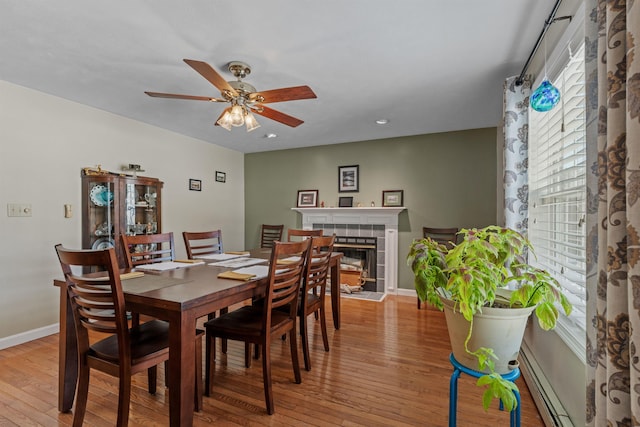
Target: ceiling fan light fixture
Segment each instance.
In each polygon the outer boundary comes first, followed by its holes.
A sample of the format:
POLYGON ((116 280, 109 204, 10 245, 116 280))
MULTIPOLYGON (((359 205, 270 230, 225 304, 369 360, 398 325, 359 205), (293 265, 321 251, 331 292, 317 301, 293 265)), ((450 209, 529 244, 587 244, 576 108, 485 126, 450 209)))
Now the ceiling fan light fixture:
POLYGON ((231 114, 230 116, 229 108, 226 108, 222 114, 215 123, 220 126, 229 131, 231 131, 232 125, 231 114))
POLYGON ((232 126, 238 127, 244 125, 244 112, 242 107, 236 104, 231 107, 230 116, 230 121, 232 126))
POLYGON ((260 127, 260 125, 253 114, 251 112, 247 112, 247 114, 245 117, 245 123, 247 130, 247 132, 250 132, 260 127))

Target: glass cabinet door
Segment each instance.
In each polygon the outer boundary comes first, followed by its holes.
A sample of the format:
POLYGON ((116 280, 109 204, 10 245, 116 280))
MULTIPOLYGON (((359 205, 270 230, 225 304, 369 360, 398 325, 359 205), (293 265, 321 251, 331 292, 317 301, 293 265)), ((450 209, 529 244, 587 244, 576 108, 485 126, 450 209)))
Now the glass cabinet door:
POLYGON ((125 231, 128 235, 155 234, 159 232, 159 216, 158 211, 159 203, 159 190, 157 184, 144 182, 127 182, 125 185, 125 220, 124 227, 125 231))
POLYGON ((86 190, 88 193, 87 207, 88 225, 88 241, 84 243, 87 248, 96 249, 103 249, 111 247, 115 247, 115 231, 116 215, 115 206, 117 202, 115 199, 117 194, 115 182, 111 181, 92 181, 88 183, 86 190))

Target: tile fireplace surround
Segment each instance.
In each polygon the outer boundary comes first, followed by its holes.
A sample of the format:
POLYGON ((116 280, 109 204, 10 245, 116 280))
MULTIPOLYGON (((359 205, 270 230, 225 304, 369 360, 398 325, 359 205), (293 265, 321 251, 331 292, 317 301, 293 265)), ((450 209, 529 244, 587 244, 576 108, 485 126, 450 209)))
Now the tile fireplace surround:
POLYGON ((406 208, 402 207, 357 207, 353 208, 291 208, 302 215, 302 229, 324 229, 326 234, 332 231, 338 236, 378 237, 377 273, 377 284, 378 292, 397 294, 398 266, 398 215, 406 208))

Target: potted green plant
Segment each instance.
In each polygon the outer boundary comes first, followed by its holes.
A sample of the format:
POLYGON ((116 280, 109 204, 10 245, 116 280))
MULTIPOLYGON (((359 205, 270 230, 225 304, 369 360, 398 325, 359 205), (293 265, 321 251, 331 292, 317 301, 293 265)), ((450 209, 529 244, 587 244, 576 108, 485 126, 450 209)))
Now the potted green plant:
POLYGON ((483 406, 487 410, 493 397, 501 399, 506 409, 511 410, 517 405, 513 392, 515 385, 501 377, 510 364, 513 353, 517 358, 528 316, 534 311, 543 330, 553 329, 559 316, 558 303, 567 315, 571 313, 571 307, 558 282, 549 273, 526 262, 526 256, 534 256, 531 244, 524 236, 514 230, 497 226, 489 226, 481 229, 464 229, 459 233, 462 237, 460 243, 447 247, 429 238, 413 241, 406 259, 415 275, 415 286, 419 298, 445 311, 454 357, 463 364, 465 357, 477 362, 477 367, 466 365, 487 374, 478 379, 478 385, 487 386, 483 396, 483 406), (501 352, 491 344, 483 345, 475 340, 476 336, 506 335, 501 328, 514 319, 519 318, 519 325, 514 328, 509 325, 505 330, 515 330, 519 337, 506 339, 516 348, 501 352), (489 332, 477 330, 482 316, 490 318, 489 332), (464 328, 463 332, 453 329, 454 324, 462 324, 464 328), (461 336, 460 344, 453 343, 461 336), (496 362, 502 368, 496 370, 496 362))

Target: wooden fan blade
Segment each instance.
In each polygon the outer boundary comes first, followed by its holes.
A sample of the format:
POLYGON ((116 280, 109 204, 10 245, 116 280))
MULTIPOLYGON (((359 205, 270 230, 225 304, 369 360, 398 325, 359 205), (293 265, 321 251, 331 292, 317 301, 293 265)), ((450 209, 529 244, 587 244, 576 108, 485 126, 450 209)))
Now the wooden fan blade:
POLYGON ((167 98, 177 99, 196 100, 202 101, 221 102, 226 102, 226 100, 202 96, 198 96, 178 94, 151 92, 145 91, 146 94, 152 97, 167 98))
POLYGON ((250 99, 258 102, 262 104, 267 103, 281 102, 285 101, 318 98, 309 86, 298 86, 297 87, 293 87, 269 90, 250 94, 250 99))
POLYGON ((220 74, 208 64, 204 62, 200 61, 187 59, 183 59, 184 61, 222 92, 227 91, 231 93, 234 97, 239 95, 220 74))
POLYGON ((259 108, 250 110, 254 113, 282 123, 291 127, 296 127, 305 122, 301 120, 283 113, 261 105, 256 108, 259 108), (258 109, 263 110, 259 111, 258 109))

